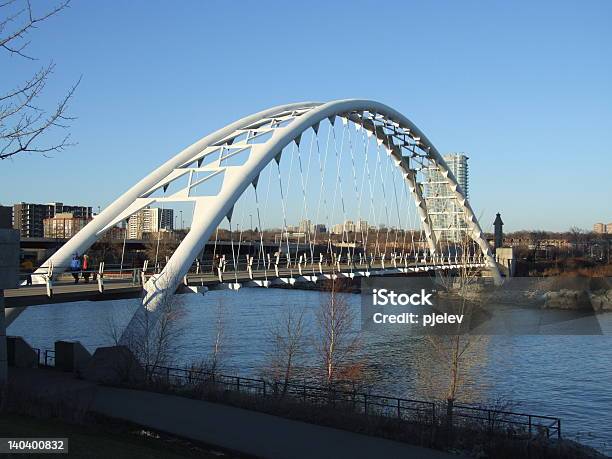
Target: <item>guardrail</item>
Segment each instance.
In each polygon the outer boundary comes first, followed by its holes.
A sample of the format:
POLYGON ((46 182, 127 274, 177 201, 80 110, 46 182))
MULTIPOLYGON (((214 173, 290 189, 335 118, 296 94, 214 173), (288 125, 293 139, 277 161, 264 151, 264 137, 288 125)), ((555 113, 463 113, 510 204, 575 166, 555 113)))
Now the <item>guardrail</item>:
POLYGON ((493 431, 505 425, 510 426, 516 426, 525 429, 527 436, 531 437, 535 434, 540 434, 543 432, 547 438, 555 437, 561 439, 561 419, 554 417, 513 412, 501 410, 489 410, 461 404, 454 404, 453 409, 453 416, 456 420, 455 423, 467 422, 480 424, 493 431))
MULTIPOLYGON (((310 405, 345 406, 365 415, 373 415, 433 426, 442 425, 444 420, 449 421, 448 412, 443 412, 445 419, 439 413, 435 402, 356 392, 303 384, 291 384, 272 383, 260 379, 211 373, 206 371, 162 366, 149 367, 146 372, 153 381, 160 381, 174 387, 194 386, 198 384, 211 384, 226 390, 246 393, 266 397, 283 395, 310 405)), ((551 438, 561 439, 561 418, 478 407, 461 404, 453 404, 450 420, 453 426, 469 427, 476 424, 490 432, 503 431, 518 437, 523 436, 530 438, 541 435, 551 438)))
POLYGON ((313 405, 319 405, 348 406, 357 411, 367 415, 376 415, 388 417, 394 417, 406 421, 418 421, 422 423, 436 424, 436 407, 434 402, 400 398, 374 394, 369 394, 310 385, 290 383, 289 384, 271 383, 262 379, 220 374, 205 371, 172 367, 157 366, 153 367, 147 365, 147 374, 152 381, 160 381, 171 386, 180 387, 201 384, 211 384, 226 390, 246 393, 261 396, 277 396, 281 395, 313 405))
MULTIPOLYGON (((462 404, 451 404, 452 410, 449 416, 447 403, 446 410, 438 410, 439 402, 402 398, 377 394, 342 390, 320 386, 304 384, 271 382, 262 379, 216 373, 203 370, 163 366, 146 366, 146 374, 150 381, 159 382, 174 387, 196 387, 200 385, 208 385, 228 391, 237 392, 262 397, 287 397, 305 404, 320 406, 345 407, 367 416, 377 416, 434 427, 444 425, 449 422, 455 427, 470 427, 476 425, 492 433, 502 431, 513 436, 530 438, 543 435, 547 438, 561 439, 561 418, 478 407, 462 404)), ((55 366, 55 350, 36 350, 39 358, 39 365, 50 367, 55 366)))

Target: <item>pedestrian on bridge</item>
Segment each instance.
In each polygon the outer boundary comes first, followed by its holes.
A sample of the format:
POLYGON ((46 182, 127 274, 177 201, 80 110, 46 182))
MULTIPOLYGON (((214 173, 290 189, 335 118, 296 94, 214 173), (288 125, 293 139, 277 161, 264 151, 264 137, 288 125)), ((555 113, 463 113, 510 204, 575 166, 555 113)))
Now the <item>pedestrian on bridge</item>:
POLYGON ((91 266, 91 263, 88 255, 84 253, 83 257, 82 268, 82 273, 85 283, 89 283, 89 278, 90 280, 91 273, 89 270, 91 266))
POLYGON ((70 264, 70 269, 72 273, 72 275, 74 279, 74 283, 78 285, 80 271, 81 269, 81 263, 80 261, 77 253, 75 253, 72 258, 70 264))

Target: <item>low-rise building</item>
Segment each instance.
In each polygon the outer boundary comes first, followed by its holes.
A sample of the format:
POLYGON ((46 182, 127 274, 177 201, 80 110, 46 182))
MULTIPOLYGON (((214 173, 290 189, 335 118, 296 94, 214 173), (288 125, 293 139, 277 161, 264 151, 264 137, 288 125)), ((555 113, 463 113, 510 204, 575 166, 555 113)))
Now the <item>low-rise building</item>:
POLYGON ((604 234, 607 232, 606 229, 606 225, 603 223, 595 223, 593 226, 593 232, 597 234, 604 234))
POLYGON ((82 206, 68 205, 58 202, 43 204, 29 203, 21 202, 13 205, 13 216, 12 220, 13 228, 20 230, 21 238, 38 237, 44 237, 44 219, 53 218, 56 214, 65 213, 71 213, 74 218, 78 218, 90 220, 93 216, 92 207, 82 206))
POLYGON ((46 238, 65 239, 69 239, 71 238, 91 221, 91 218, 75 217, 73 213, 69 212, 61 212, 63 213, 58 213, 53 217, 43 219, 43 236, 46 238))

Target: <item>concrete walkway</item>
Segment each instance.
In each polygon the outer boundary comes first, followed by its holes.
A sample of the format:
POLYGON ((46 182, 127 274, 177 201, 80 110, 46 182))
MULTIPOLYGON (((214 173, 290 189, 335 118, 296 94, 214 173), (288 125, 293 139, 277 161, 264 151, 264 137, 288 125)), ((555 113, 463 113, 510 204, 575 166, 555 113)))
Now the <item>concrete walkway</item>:
POLYGON ((102 386, 76 380, 67 374, 49 370, 11 370, 13 380, 23 380, 24 385, 38 388, 38 394, 45 392, 56 397, 64 390, 69 391, 88 404, 90 410, 111 417, 128 421, 160 431, 249 455, 271 459, 322 459, 326 458, 369 459, 375 458, 446 459, 458 457, 443 452, 379 438, 283 418, 244 409, 166 394, 102 386), (65 384, 59 384, 62 379, 65 384))

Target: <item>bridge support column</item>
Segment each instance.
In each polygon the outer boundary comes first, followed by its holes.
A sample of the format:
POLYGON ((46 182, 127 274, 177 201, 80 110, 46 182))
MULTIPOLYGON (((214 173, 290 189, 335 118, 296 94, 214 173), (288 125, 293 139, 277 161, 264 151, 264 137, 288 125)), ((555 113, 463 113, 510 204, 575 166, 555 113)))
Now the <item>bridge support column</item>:
POLYGON ((5 306, 4 289, 11 288, 15 288, 19 286, 18 275, 20 242, 20 236, 17 230, 0 229, 0 387, 7 381, 7 350, 6 331, 5 306))

